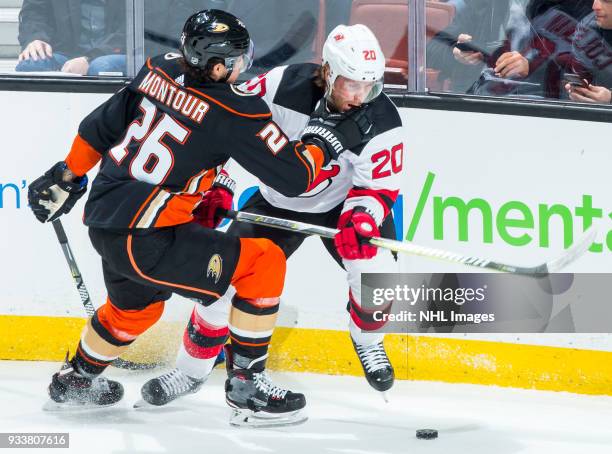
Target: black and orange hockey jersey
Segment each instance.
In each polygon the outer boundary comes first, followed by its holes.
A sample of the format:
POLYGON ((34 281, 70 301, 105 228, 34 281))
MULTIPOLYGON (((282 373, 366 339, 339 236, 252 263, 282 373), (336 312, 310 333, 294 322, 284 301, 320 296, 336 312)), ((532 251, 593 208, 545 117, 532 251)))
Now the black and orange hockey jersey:
POLYGON ((100 169, 93 183, 85 208, 84 222, 88 226, 113 229, 166 227, 192 221, 192 211, 211 184, 220 168, 230 157, 268 185, 289 196, 300 194, 311 184, 320 169, 323 158, 321 150, 289 139, 271 119, 272 115, 266 104, 258 97, 225 83, 199 83, 184 73, 177 54, 166 54, 149 60, 132 82, 91 113, 81 122, 78 134, 65 163, 77 175, 84 175, 101 159, 100 169))

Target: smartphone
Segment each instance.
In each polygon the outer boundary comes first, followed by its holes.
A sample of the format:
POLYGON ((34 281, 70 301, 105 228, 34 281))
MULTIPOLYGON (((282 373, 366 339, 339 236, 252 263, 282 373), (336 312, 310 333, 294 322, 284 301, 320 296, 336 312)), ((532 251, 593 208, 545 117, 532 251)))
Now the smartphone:
POLYGON ((466 42, 457 43, 455 46, 456 47, 463 52, 484 52, 481 48, 470 41, 466 42))
POLYGON ((482 45, 477 44, 472 41, 467 41, 469 42, 456 43, 455 46, 456 47, 463 52, 480 52, 486 60, 492 57, 490 56, 504 43, 501 41, 494 41, 486 43, 482 45))
POLYGON ((573 73, 565 73, 563 77, 564 81, 572 86, 577 87, 587 87, 588 83, 584 78, 577 74, 573 73))

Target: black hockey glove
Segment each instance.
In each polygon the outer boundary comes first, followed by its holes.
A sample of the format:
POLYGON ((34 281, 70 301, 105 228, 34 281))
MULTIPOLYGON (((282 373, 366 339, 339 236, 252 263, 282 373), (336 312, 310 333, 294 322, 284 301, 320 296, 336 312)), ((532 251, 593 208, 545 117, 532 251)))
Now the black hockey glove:
POLYGON ((42 176, 37 179, 28 186, 28 202, 36 218, 41 222, 50 222, 67 213, 72 209, 77 200, 85 194, 87 187, 87 176, 79 177, 71 182, 63 181, 63 175, 67 168, 65 162, 58 162, 42 176))
POLYGON ((332 160, 336 160, 341 153, 348 150, 356 151, 374 136, 373 125, 368 106, 363 106, 344 113, 334 113, 329 111, 324 100, 321 100, 311 115, 310 119, 302 135, 302 141, 307 144, 312 144, 322 149, 326 155, 324 165, 332 160))

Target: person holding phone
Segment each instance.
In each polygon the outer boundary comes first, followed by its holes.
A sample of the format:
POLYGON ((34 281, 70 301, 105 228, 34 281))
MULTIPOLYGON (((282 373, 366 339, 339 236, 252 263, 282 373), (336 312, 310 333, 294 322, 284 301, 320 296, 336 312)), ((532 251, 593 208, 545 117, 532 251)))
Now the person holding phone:
POLYGON ((585 84, 584 77, 571 70, 572 38, 580 21, 592 12, 593 0, 530 0, 525 9, 525 14, 530 24, 531 33, 527 41, 520 51, 529 61, 529 75, 524 81, 539 84, 541 89, 531 93, 552 99, 567 98, 564 86, 570 81, 576 86, 581 86, 585 84))
POLYGON ((574 35, 572 43, 572 68, 574 72, 584 79, 586 83, 583 86, 568 80, 564 87, 572 101, 582 102, 608 104, 612 103, 612 0, 594 0, 592 6, 593 12, 580 22, 574 35))
POLYGON ((453 92, 466 92, 480 77, 483 70, 487 67, 493 68, 496 76, 506 78, 522 78, 528 74, 528 62, 520 53, 511 48, 509 37, 508 21, 511 15, 511 0, 503 0, 492 2, 485 0, 475 0, 465 3, 465 8, 457 12, 455 19, 446 29, 438 32, 427 45, 427 63, 430 68, 440 70, 440 81, 450 80, 453 92))
POLYGON ((488 62, 494 67, 495 75, 499 77, 508 78, 525 78, 529 73, 529 62, 519 51, 503 51, 496 59, 496 55, 507 44, 503 41, 493 41, 480 46, 472 41, 472 36, 467 34, 460 34, 457 40, 457 44, 453 49, 453 55, 456 60, 463 64, 474 65, 483 62, 488 62))

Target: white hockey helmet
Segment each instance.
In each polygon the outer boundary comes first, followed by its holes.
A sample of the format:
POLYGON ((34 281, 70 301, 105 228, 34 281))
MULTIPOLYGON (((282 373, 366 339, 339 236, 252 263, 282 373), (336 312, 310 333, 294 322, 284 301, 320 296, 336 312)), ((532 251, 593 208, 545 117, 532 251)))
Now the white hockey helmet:
POLYGON ((378 42, 371 30, 366 25, 356 24, 351 26, 339 25, 332 30, 325 41, 322 52, 322 64, 329 64, 329 73, 326 81, 327 85, 326 96, 329 100, 335 82, 338 76, 342 76, 353 81, 362 82, 373 82, 372 88, 363 102, 367 103, 374 99, 381 93, 383 86, 383 79, 385 68, 385 58, 378 42))

